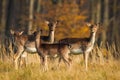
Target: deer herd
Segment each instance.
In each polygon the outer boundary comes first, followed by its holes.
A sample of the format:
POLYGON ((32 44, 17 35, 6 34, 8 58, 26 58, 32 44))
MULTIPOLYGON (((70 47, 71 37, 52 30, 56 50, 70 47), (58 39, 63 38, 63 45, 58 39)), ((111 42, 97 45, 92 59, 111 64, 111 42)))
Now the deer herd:
POLYGON ((69 67, 71 66, 72 59, 70 58, 70 54, 83 54, 83 56, 85 64, 85 70, 89 69, 88 68, 88 60, 89 54, 92 50, 95 42, 95 36, 97 31, 100 26, 100 24, 96 24, 86 23, 90 30, 90 36, 87 38, 66 38, 62 39, 55 43, 54 40, 54 35, 55 29, 57 26, 58 21, 54 22, 48 22, 48 21, 46 22, 49 28, 49 32, 48 36, 42 36, 41 33, 41 29, 39 28, 33 33, 30 35, 23 34, 23 31, 19 31, 11 30, 10 31, 14 39, 14 43, 17 48, 17 51, 15 52, 13 57, 15 69, 18 69, 19 67, 19 59, 22 57, 27 57, 27 53, 26 55, 25 52, 34 53, 38 53, 38 54, 40 57, 41 64, 43 65, 43 70, 46 71, 48 70, 48 60, 49 56, 56 57, 56 55, 59 59, 58 60, 58 67, 60 63, 62 59, 63 60, 65 64, 69 67))

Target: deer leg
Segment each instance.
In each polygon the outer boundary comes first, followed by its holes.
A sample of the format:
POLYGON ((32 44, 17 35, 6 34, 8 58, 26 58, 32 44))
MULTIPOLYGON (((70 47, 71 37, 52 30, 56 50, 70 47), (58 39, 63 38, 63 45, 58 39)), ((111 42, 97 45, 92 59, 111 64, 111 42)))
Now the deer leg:
POLYGON ((69 54, 67 54, 63 56, 63 60, 68 67, 71 67, 71 60, 68 55, 69 54))
POLYGON ((44 59, 43 57, 40 57, 41 65, 43 65, 44 59))
POLYGON ((27 64, 27 52, 24 50, 21 55, 21 61, 20 59, 21 63, 20 66, 25 66, 26 68, 27 64))
POLYGON ((28 55, 26 51, 25 54, 26 52, 26 57, 24 58, 25 60, 25 67, 27 67, 28 61, 28 55))
POLYGON ((23 51, 23 49, 20 50, 19 50, 15 53, 14 58, 14 62, 15 68, 17 71, 18 67, 18 60, 20 57, 23 51))
POLYGON ((61 56, 58 61, 58 67, 60 67, 61 60, 61 56))
POLYGON ((61 64, 62 57, 60 56, 58 60, 58 64, 57 64, 56 68, 57 70, 60 66, 60 62, 61 64))
POLYGON ((48 56, 44 56, 43 58, 42 56, 42 59, 43 71, 47 71, 48 70, 47 57, 48 56))
POLYGON ((21 55, 20 63, 20 67, 24 66, 25 67, 26 67, 27 61, 27 52, 24 51, 26 50, 24 50, 21 55))
POLYGON ((82 55, 84 56, 85 66, 86 72, 88 69, 88 61, 89 53, 86 52, 82 55))
POLYGON ((16 71, 18 68, 18 61, 19 57, 18 55, 15 59, 14 57, 14 64, 16 71))
POLYGON ((44 58, 40 56, 39 55, 40 59, 40 65, 42 68, 43 70, 43 66, 44 58))
POLYGON ((45 67, 45 71, 49 70, 48 69, 47 57, 46 55, 45 58, 45 64, 44 62, 45 67))

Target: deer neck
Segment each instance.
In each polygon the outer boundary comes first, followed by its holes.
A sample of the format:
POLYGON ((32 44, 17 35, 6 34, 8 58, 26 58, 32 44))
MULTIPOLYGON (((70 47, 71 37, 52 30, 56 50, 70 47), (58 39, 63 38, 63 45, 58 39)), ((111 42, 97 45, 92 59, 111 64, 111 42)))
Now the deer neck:
POLYGON ((42 35, 38 34, 36 39, 35 40, 35 47, 38 49, 41 43, 40 38, 40 36, 42 35))
POLYGON ((49 42, 52 43, 54 42, 54 30, 50 30, 49 33, 49 42))
POLYGON ((95 32, 91 32, 90 37, 90 43, 93 45, 95 41, 95 37, 96 33, 95 32))
POLYGON ((40 33, 38 34, 37 35, 37 36, 35 40, 35 46, 39 55, 42 57, 44 56, 42 51, 41 50, 41 39, 40 35, 41 37, 40 33))

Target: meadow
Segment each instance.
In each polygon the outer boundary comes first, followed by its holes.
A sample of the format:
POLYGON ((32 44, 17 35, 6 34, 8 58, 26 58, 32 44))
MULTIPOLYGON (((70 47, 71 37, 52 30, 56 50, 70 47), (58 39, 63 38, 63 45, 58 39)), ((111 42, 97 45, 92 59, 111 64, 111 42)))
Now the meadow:
POLYGON ((85 71, 84 61, 83 60, 83 56, 81 55, 75 55, 71 56, 72 60, 72 65, 70 69, 64 64, 64 62, 61 63, 59 68, 58 69, 57 63, 58 59, 56 59, 53 61, 49 60, 49 70, 45 72, 42 71, 42 66, 40 65, 39 56, 36 54, 28 54, 28 63, 26 67, 22 66, 24 67, 19 68, 19 70, 15 70, 13 64, 13 62, 11 58, 7 57, 5 57, 10 59, 1 59, 0 62, 0 80, 119 80, 120 78, 120 60, 113 57, 113 55, 109 55, 106 59, 106 54, 112 54, 112 48, 108 51, 105 49, 101 49, 101 52, 104 53, 102 57, 103 57, 101 62, 100 57, 101 56, 96 55, 97 51, 99 50, 95 50, 95 47, 94 50, 92 53, 93 54, 95 54, 95 56, 93 57, 90 56, 89 61, 88 71, 85 71))

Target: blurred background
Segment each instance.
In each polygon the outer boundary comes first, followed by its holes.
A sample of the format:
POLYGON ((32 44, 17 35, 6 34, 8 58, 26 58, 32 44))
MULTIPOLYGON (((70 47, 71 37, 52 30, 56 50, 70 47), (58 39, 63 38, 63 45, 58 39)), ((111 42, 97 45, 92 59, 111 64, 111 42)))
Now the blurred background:
POLYGON ((120 0, 0 0, 0 80, 120 80, 120 0), (49 71, 45 72, 43 72, 41 68, 44 67, 40 65, 40 57, 36 54, 27 54, 27 66, 25 67, 24 59, 20 58, 19 61, 23 59, 23 66, 21 66, 19 70, 16 71, 14 68, 13 61, 13 56, 15 52, 11 37, 10 31, 11 29, 17 31, 24 31, 24 34, 30 34, 38 28, 36 27, 40 27, 43 31, 42 35, 48 35, 49 30, 48 25, 44 22, 48 21, 55 22, 57 19, 59 22, 55 30, 55 42, 56 42, 61 39, 68 37, 75 37, 80 38, 89 37, 90 33, 89 29, 86 24, 86 22, 89 22, 93 24, 100 23, 101 25, 97 32, 95 45, 90 55, 88 63, 88 65, 89 69, 87 73, 84 69, 85 69, 83 55, 74 55, 76 56, 70 55, 72 59, 72 65, 71 70, 68 70, 64 63, 61 64, 60 68, 56 69, 53 67, 57 68, 56 64, 57 66, 58 61, 57 59, 53 62, 52 60, 48 59, 49 71))
POLYGON ((94 24, 99 23, 101 23, 101 27, 98 31, 97 36, 97 42, 100 47, 101 43, 107 45, 107 44, 111 45, 114 43, 116 47, 116 51, 118 51, 119 47, 120 33, 120 26, 119 28, 120 22, 120 0, 0 0, 0 42, 3 43, 4 43, 5 39, 9 37, 10 37, 10 29, 18 30, 22 30, 26 33, 24 34, 29 34, 33 31, 38 27, 42 28, 44 32, 43 31, 43 35, 48 35, 48 27, 45 22, 46 20, 50 21, 54 21, 58 20, 60 21, 58 25, 57 26, 55 33, 55 40, 57 41, 60 39, 67 37, 88 37, 89 35, 89 30, 86 26, 85 22, 89 22, 94 24))

